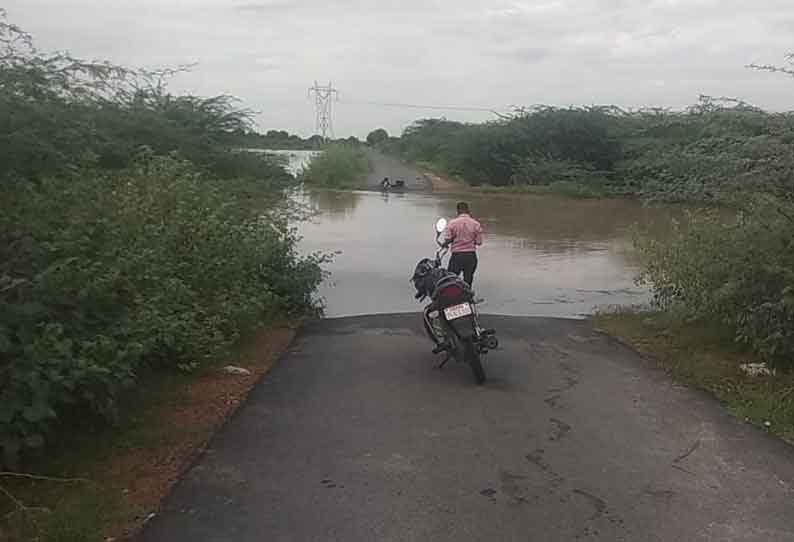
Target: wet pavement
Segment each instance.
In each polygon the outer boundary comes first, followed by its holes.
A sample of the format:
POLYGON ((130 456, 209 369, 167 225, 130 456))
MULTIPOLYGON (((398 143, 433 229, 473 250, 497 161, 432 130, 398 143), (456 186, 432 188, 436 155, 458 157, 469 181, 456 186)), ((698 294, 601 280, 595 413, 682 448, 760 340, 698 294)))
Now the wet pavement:
POLYGON ((478 541, 788 542, 794 539, 794 449, 737 420, 706 395, 677 385, 618 343, 592 330, 587 321, 484 316, 484 324, 498 329, 504 346, 487 359, 488 383, 477 387, 467 366, 450 364, 442 371, 435 369, 417 315, 383 315, 320 321, 307 327, 273 371, 256 387, 246 404, 212 441, 203 458, 187 474, 142 535, 139 542, 478 541))

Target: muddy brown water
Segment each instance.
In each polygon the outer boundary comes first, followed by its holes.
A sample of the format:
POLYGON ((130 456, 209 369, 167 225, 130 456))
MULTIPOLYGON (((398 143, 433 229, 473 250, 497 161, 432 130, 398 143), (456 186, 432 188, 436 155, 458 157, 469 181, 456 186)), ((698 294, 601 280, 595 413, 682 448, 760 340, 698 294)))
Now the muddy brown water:
MULTIPOLYGON (((638 202, 623 200, 580 200, 551 196, 528 196, 475 194, 465 196, 485 230, 484 244, 479 254, 480 264, 475 280, 477 294, 486 300, 480 310, 493 314, 526 316, 585 317, 600 307, 646 304, 650 298, 648 290, 634 284, 638 269, 631 248, 631 233, 634 225, 661 231, 680 210, 670 208, 645 207, 638 202)), ((326 265, 332 276, 320 288, 328 317, 417 311, 421 306, 413 297, 414 291, 409 279, 417 262, 424 257, 432 257, 436 249, 433 226, 437 217, 453 217, 458 196, 441 194, 315 191, 301 197, 317 212, 312 221, 300 225, 302 251, 336 252, 333 263, 326 265)))

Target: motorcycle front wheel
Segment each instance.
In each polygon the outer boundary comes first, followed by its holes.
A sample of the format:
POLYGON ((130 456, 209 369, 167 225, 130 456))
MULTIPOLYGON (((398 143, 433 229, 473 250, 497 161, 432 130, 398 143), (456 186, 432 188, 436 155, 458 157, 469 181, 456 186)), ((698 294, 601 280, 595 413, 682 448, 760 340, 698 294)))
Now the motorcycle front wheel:
POLYGON ((470 338, 464 341, 464 353, 466 361, 471 367, 476 382, 481 385, 486 381, 486 375, 482 364, 480 352, 473 340, 470 338))

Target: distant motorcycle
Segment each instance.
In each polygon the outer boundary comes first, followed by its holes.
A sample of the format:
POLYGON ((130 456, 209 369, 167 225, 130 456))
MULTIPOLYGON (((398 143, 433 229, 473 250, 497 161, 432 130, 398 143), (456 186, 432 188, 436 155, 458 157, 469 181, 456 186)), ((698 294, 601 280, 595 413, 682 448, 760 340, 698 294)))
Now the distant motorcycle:
POLYGON ((423 311, 423 324, 428 335, 436 346, 433 350, 434 354, 446 352, 447 356, 439 366, 440 369, 451 359, 469 364, 478 384, 485 383, 486 375, 483 366, 483 356, 498 346, 498 340, 494 330, 481 328, 473 290, 459 276, 449 272, 442 267, 442 260, 448 252, 448 247, 439 241, 441 233, 446 229, 447 221, 441 217, 436 224, 436 241, 439 246, 434 259, 423 258, 417 265, 411 279, 417 291, 415 298, 421 301, 428 298, 430 302, 423 311))
POLYGON ((405 187, 405 180, 397 180, 392 183, 388 179, 384 179, 381 183, 381 187, 384 192, 387 192, 394 189, 399 190, 403 190, 405 187))

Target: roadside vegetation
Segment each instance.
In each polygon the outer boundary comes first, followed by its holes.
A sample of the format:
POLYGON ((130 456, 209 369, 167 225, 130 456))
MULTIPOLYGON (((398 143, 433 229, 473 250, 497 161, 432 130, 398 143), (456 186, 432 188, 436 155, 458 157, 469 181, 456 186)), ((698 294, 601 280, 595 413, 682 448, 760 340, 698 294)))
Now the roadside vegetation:
MULTIPOLYGON (((233 151, 228 143, 234 134, 251 132, 251 114, 229 96, 204 97, 170 94, 165 83, 173 71, 148 72, 37 51, 29 34, 7 22, 0 11, 0 362, 0 466, 0 517, 10 521, 51 518, 35 525, 69 524, 71 515, 60 516, 14 495, 22 479, 7 472, 35 465, 49 471, 83 431, 98 427, 111 427, 137 410, 146 410, 146 394, 140 383, 196 373, 229 354, 235 344, 264 324, 282 322, 319 311, 312 294, 322 278, 321 257, 299 257, 288 220, 294 216, 283 191, 295 181, 278 165, 264 155, 233 151)), ((26 534, 34 540, 83 540, 36 528, 26 534)), ((9 534, 0 520, 0 539, 9 534)))
MULTIPOLYGON (((264 135, 250 128, 246 127, 235 131, 224 136, 223 141, 230 147, 243 149, 292 150, 320 150, 326 145, 326 141, 319 135, 313 135, 305 139, 283 130, 268 130, 264 135)), ((361 143, 354 135, 347 138, 333 140, 333 144, 345 144, 356 145, 361 143)))
POLYGON ((323 152, 313 157, 308 165, 304 170, 300 178, 306 186, 335 189, 354 188, 361 186, 365 177, 370 170, 371 166, 361 145, 355 144, 346 144, 335 143, 322 148, 323 152))
POLYGON ((759 361, 745 346, 733 340, 732 330, 718 322, 688 319, 674 312, 618 309, 596 314, 593 318, 594 326, 616 337, 648 357, 678 382, 704 390, 714 395, 740 420, 757 426, 794 444, 794 374, 785 372, 750 374, 741 369, 743 365, 759 361))
POLYGON ((406 129, 401 138, 384 141, 383 148, 413 162, 426 165, 437 173, 461 180, 471 185, 521 191, 560 191, 605 196, 633 196, 668 202, 722 203, 727 197, 740 191, 759 189, 779 175, 780 158, 791 155, 790 143, 794 138, 794 115, 768 113, 740 102, 703 97, 699 103, 683 112, 661 110, 625 111, 615 107, 564 108, 542 107, 520 110, 510 117, 484 124, 466 124, 440 119, 422 119, 406 129))
MULTIPOLYGON (((714 393, 723 400, 741 417, 766 426, 776 433, 790 439, 794 438, 794 264, 794 248, 791 233, 794 226, 794 202, 787 184, 792 173, 781 169, 778 188, 732 193, 725 203, 734 212, 729 216, 715 209, 692 211, 685 221, 674 223, 670 234, 660 238, 642 231, 637 233, 635 244, 642 270, 637 282, 649 287, 653 293, 653 313, 642 311, 633 314, 624 312, 600 317, 602 327, 644 351, 654 353, 674 375, 714 393), (761 376, 746 375, 740 366, 759 362, 771 372, 761 376)), ((770 160, 784 162, 789 159, 785 154, 770 160)))
POLYGON ((264 134, 259 133, 251 129, 241 129, 226 135, 225 142, 231 146, 239 148, 252 149, 285 150, 314 150, 320 148, 323 143, 322 137, 316 135, 304 139, 297 135, 289 133, 283 130, 269 130, 264 134))
POLYGON ((686 221, 674 224, 670 235, 660 238, 639 231, 635 243, 643 270, 637 281, 652 288, 656 314, 618 315, 603 319, 604 327, 642 349, 651 350, 676 375, 717 395, 741 417, 759 424, 788 439, 794 438, 794 239, 794 133, 791 114, 771 114, 747 108, 735 109, 711 115, 711 122, 703 126, 702 135, 683 147, 660 148, 636 161, 631 169, 645 176, 646 182, 635 184, 655 199, 711 203, 713 208, 692 211, 686 221), (740 366, 752 362, 765 364, 770 373, 750 376, 740 366))

